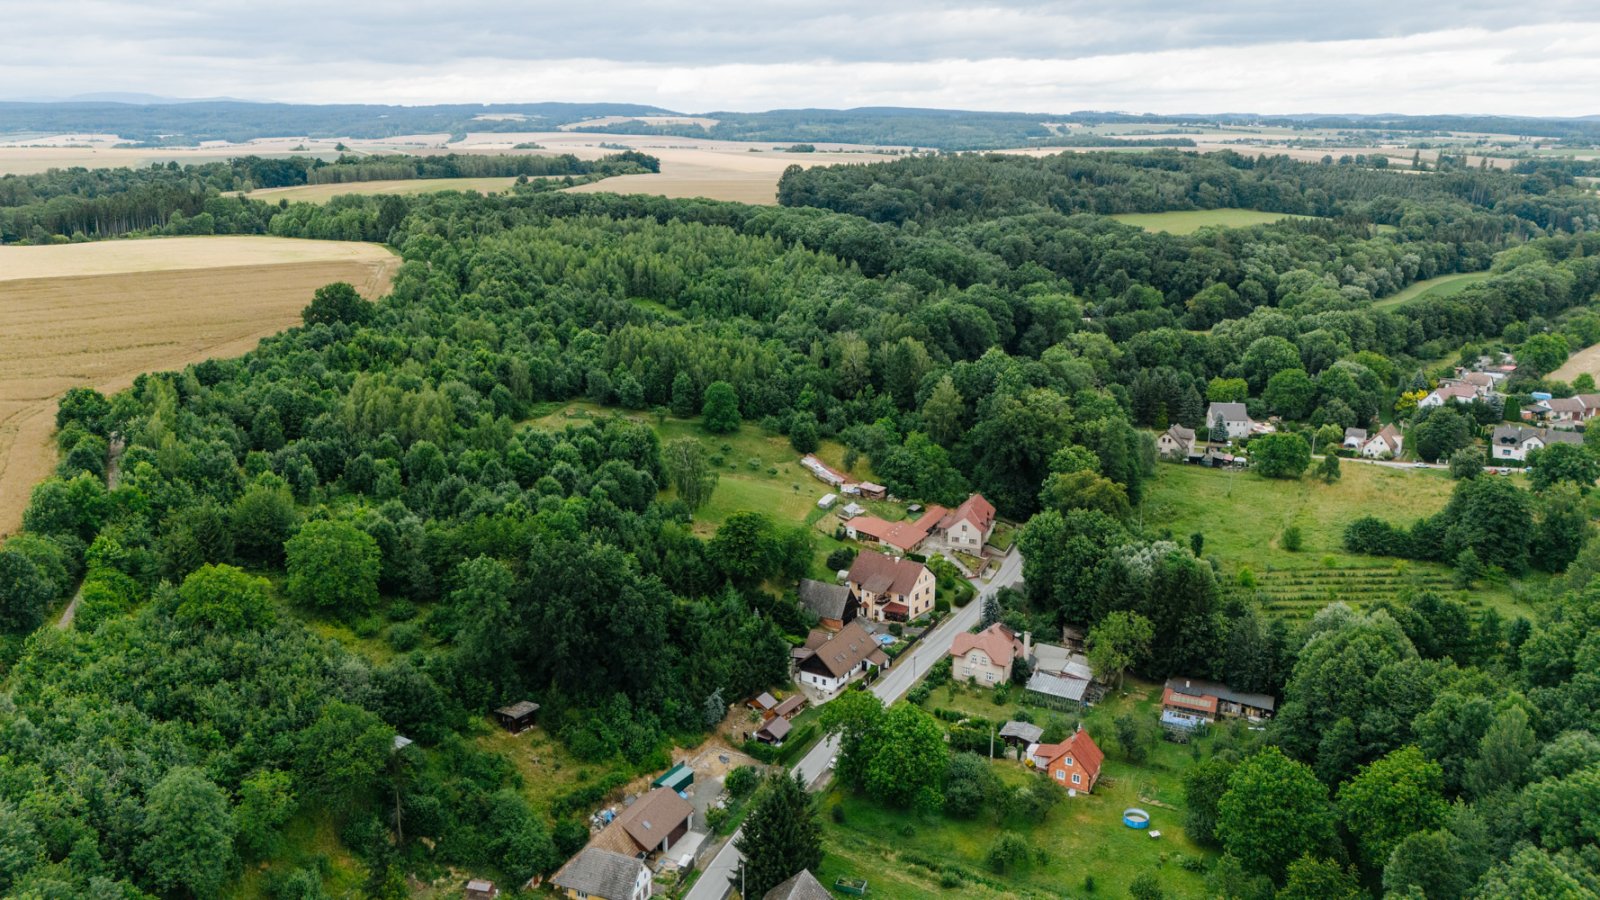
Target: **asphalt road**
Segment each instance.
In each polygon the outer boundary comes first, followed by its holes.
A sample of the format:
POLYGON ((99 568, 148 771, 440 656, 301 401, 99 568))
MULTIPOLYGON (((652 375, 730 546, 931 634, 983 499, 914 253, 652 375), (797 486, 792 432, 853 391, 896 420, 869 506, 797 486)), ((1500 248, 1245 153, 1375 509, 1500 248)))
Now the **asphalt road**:
MULTIPOLYGON (((1022 557, 1014 548, 1004 559, 987 585, 974 581, 980 595, 965 607, 957 610, 935 629, 924 636, 913 651, 900 659, 869 688, 887 705, 902 697, 927 670, 946 654, 954 635, 971 629, 981 617, 982 598, 1021 579, 1022 557)), ((701 876, 686 895, 684 900, 724 900, 731 892, 732 878, 737 875, 742 859, 734 845, 741 831, 736 831, 703 869, 701 876)), ((831 736, 813 747, 791 770, 799 774, 812 791, 818 790, 826 784, 829 762, 837 752, 838 738, 831 736)))

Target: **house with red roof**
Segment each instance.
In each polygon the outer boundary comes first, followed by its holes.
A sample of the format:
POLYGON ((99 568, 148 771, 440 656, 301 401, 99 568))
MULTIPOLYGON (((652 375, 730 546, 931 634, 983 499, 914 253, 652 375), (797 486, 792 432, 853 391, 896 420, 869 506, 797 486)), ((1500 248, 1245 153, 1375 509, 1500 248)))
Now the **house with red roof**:
POLYGON ((1010 683, 1014 663, 1018 660, 1026 660, 1028 655, 1025 641, 1019 640, 1011 629, 1000 623, 995 623, 977 633, 962 633, 955 636, 949 651, 952 662, 952 678, 987 687, 1010 683))
POLYGON ((862 550, 857 556, 846 576, 846 583, 860 601, 860 615, 877 622, 893 621, 904 622, 918 618, 932 610, 936 588, 936 579, 926 566, 910 560, 891 557, 873 550, 862 550))
POLYGON ((1085 793, 1091 793, 1100 776, 1104 754, 1087 732, 1080 727, 1068 740, 1054 744, 1036 744, 1029 748, 1028 755, 1029 760, 1037 770, 1041 771, 1062 787, 1085 793))
POLYGON ((930 506, 918 519, 890 522, 874 516, 857 516, 846 521, 845 526, 848 536, 856 540, 880 543, 902 554, 915 552, 931 534, 948 512, 944 507, 930 506))
POLYGON ((938 523, 936 530, 944 546, 949 549, 978 554, 993 532, 996 516, 996 508, 980 494, 973 494, 954 510, 944 515, 938 523))

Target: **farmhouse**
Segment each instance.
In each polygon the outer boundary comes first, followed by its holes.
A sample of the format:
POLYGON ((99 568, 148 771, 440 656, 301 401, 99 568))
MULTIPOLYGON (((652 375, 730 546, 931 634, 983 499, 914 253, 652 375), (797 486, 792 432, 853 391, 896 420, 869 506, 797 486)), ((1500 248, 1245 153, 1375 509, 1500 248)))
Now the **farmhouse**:
POLYGON ((1364 458, 1392 458, 1397 456, 1401 453, 1403 445, 1403 435, 1393 424, 1386 424, 1377 434, 1370 437, 1361 446, 1361 453, 1364 458))
MULTIPOLYGON (((942 516, 935 525, 935 533, 947 549, 977 554, 992 535, 996 519, 996 508, 980 494, 975 494, 969 496, 957 509, 942 516)), ((931 506, 930 512, 940 508, 931 506)))
POLYGON ((652 896, 652 879, 648 868, 636 857, 589 845, 571 859, 551 877, 550 881, 569 898, 601 898, 605 900, 645 900, 652 896))
POLYGON ((1209 405, 1206 415, 1207 427, 1214 431, 1219 430, 1225 432, 1228 439, 1236 439, 1249 436, 1255 424, 1249 416, 1244 403, 1236 402, 1214 402, 1209 405))
POLYGON ((888 522, 875 516, 858 516, 847 521, 845 526, 847 535, 857 541, 881 543, 902 553, 912 553, 926 540, 947 513, 943 507, 931 506, 916 519, 897 522, 888 522))
POLYGON ((1036 744, 1028 749, 1029 761, 1037 768, 1063 787, 1089 794, 1100 776, 1104 755, 1089 735, 1081 726, 1067 741, 1056 744, 1036 744))
POLYGON ((810 579, 801 579, 797 592, 799 605, 817 616, 822 627, 836 632, 855 619, 859 608, 859 602, 848 586, 827 583, 810 579))
POLYGON ((1171 678, 1164 684, 1161 721, 1164 726, 1190 730, 1215 721, 1220 717, 1241 718, 1256 721, 1271 717, 1275 708, 1275 699, 1269 695, 1239 692, 1221 683, 1197 679, 1171 678))
POLYGON ((954 637, 948 654, 952 659, 952 676, 957 680, 989 687, 1010 682, 1014 661, 1027 659, 1027 645, 1018 639, 1012 630, 1003 624, 996 623, 977 633, 961 633, 954 637))
POLYGON ((905 622, 926 614, 932 609, 936 587, 936 578, 923 564, 888 556, 871 550, 863 550, 856 558, 846 576, 847 585, 859 600, 861 613, 871 620, 879 622, 890 621, 905 622))
POLYGON ((837 691, 855 677, 871 669, 885 666, 889 661, 874 638, 858 619, 846 625, 835 634, 815 630, 808 639, 806 648, 793 652, 797 663, 797 678, 803 684, 811 686, 825 693, 837 691))
POLYGON ((693 805, 669 787, 656 787, 639 798, 625 809, 590 842, 590 847, 597 847, 627 856, 642 859, 668 851, 688 833, 694 810, 693 805))

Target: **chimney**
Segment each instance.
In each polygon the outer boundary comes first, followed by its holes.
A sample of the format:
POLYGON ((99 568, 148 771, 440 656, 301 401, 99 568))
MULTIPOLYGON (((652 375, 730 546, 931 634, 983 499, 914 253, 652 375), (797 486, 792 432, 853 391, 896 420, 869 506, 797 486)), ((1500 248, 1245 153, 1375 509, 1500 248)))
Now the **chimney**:
POLYGON ((1192 687, 1192 684, 1190 680, 1186 679, 1185 682, 1185 687, 1187 688, 1192 687))

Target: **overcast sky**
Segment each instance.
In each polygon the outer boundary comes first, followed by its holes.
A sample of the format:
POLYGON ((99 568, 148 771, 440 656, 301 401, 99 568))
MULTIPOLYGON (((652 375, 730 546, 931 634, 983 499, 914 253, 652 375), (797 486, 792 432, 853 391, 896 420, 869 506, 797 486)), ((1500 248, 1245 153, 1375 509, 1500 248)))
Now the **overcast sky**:
POLYGON ((36 98, 111 92, 303 102, 433 103, 586 100, 648 103, 682 111, 890 105, 1053 112, 1090 109, 1166 112, 1362 112, 1600 115, 1600 1, 1356 0, 1315 4, 1298 0, 1060 0, 818 0, 782 3, 757 0, 662 0, 654 3, 365 0, 0 0, 0 96, 36 98))

